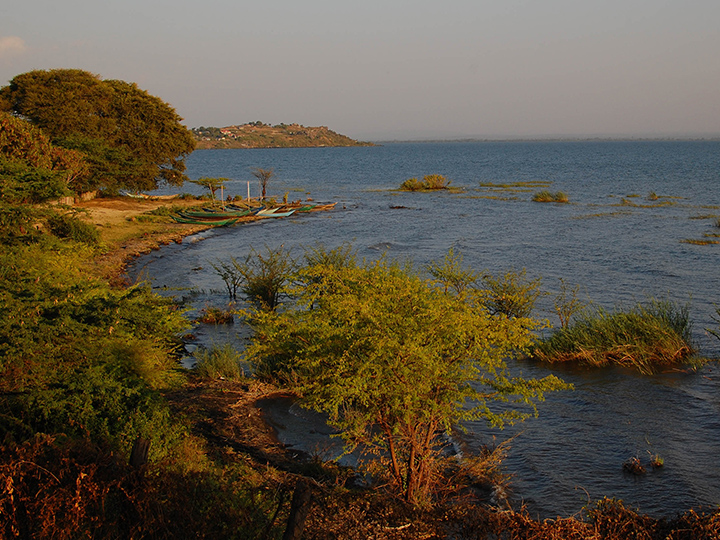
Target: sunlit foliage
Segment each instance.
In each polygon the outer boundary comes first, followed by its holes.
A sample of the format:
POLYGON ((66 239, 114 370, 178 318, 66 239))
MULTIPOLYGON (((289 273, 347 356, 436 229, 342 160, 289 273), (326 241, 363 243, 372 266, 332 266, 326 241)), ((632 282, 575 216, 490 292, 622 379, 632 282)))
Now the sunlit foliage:
POLYGON ((421 504, 427 502, 437 477, 439 435, 456 427, 460 421, 481 418, 496 426, 524 419, 534 411, 534 402, 543 398, 545 392, 566 387, 554 375, 540 380, 514 378, 507 370, 504 359, 530 346, 535 321, 524 317, 493 316, 487 310, 480 295, 447 293, 436 281, 424 277, 408 265, 383 260, 373 263, 339 265, 313 264, 301 268, 296 279, 302 284, 295 291, 296 305, 282 312, 254 311, 252 322, 257 335, 248 353, 258 375, 280 381, 296 390, 305 406, 328 414, 332 425, 338 428, 349 450, 360 448, 386 461, 389 480, 408 501, 421 504), (496 410, 490 405, 496 401, 514 401, 526 407, 496 410))
POLYGON ((14 76, 9 85, 0 89, 0 102, 5 103, 9 111, 28 120, 44 132, 54 145, 82 153, 89 168, 88 174, 76 179, 72 187, 78 191, 100 188, 115 190, 121 188, 139 190, 153 189, 161 182, 180 186, 184 180, 185 158, 196 146, 191 132, 180 123, 181 119, 170 105, 140 89, 135 84, 117 80, 103 80, 92 74, 78 69, 56 69, 51 70, 37 70, 14 76))

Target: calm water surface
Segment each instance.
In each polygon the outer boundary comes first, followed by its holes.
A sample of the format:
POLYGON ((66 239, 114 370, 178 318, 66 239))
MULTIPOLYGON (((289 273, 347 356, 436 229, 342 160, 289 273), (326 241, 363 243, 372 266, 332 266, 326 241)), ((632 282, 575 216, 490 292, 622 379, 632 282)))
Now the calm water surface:
MULTIPOLYGON (((333 211, 262 222, 204 233, 139 259, 129 273, 147 278, 159 289, 166 287, 191 300, 196 308, 227 303, 223 285, 210 263, 246 255, 250 249, 283 244, 299 255, 303 247, 320 242, 329 248, 351 241, 361 257, 374 258, 383 253, 422 264, 442 258, 451 246, 462 253, 467 266, 492 272, 526 268, 529 277, 542 277, 544 290, 557 294, 560 278, 581 288, 581 297, 603 307, 629 306, 653 296, 689 304, 696 342, 705 356, 720 357, 720 342, 704 330, 717 327, 715 305, 720 303, 720 244, 694 245, 684 240, 720 240, 715 222, 720 215, 720 142, 503 142, 390 144, 372 148, 337 148, 197 151, 188 158, 188 175, 193 179, 203 176, 230 178, 225 194, 245 196, 251 167, 274 168, 277 174, 268 187, 270 196, 338 203, 333 211), (434 173, 446 175, 464 193, 402 193, 394 191, 405 179, 434 173), (533 203, 532 194, 542 189, 566 192, 571 202, 565 205, 533 203), (520 182, 548 182, 547 187, 518 188, 526 191, 484 187, 480 184, 507 184, 520 182)), ((513 474, 513 498, 544 518, 577 513, 588 501, 607 496, 623 499, 627 505, 655 515, 672 515, 688 508, 720 506, 720 374, 715 362, 696 372, 644 376, 618 369, 593 370, 519 363, 511 367, 529 377, 541 377, 551 372, 574 384, 575 391, 551 395, 540 407, 540 417, 500 432, 478 423, 469 424, 460 446, 469 453, 486 443, 514 438, 506 469, 513 474), (652 453, 664 457, 665 467, 639 478, 623 474, 622 463, 634 455, 647 464, 652 453)), ((316 417, 294 408, 276 411, 285 442, 313 450, 328 443, 316 417)), ((242 344, 235 329, 207 329, 198 332, 205 343, 227 340, 242 344)), ((536 315, 557 324, 550 294, 539 303, 536 315)), ((199 187, 188 183, 180 190, 200 194, 199 187)), ((253 196, 259 193, 255 180, 249 185, 253 196)))

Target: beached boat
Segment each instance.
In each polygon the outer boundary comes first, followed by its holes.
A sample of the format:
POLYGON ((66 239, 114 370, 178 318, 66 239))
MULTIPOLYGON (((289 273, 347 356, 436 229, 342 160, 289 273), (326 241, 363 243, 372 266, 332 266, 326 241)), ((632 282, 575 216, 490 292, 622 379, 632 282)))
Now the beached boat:
POLYGON ((223 216, 211 217, 195 217, 187 215, 184 213, 179 213, 172 216, 172 217, 176 222, 184 224, 209 225, 214 227, 218 227, 232 225, 238 221, 239 217, 227 217, 223 216))
POLYGON ((337 203, 330 203, 328 204, 319 204, 314 206, 314 210, 329 210, 335 207, 337 203))
POLYGON ((293 210, 296 212, 309 212, 313 210, 313 209, 317 206, 313 204, 305 205, 298 205, 293 204, 284 206, 287 210, 293 210))
POLYGON ((294 209, 287 211, 282 211, 285 209, 279 208, 273 208, 260 210, 254 214, 258 217, 267 218, 276 218, 287 217, 293 214, 295 211, 294 209))
POLYGON ((219 209, 186 210, 183 213, 184 215, 197 218, 234 217, 243 217, 251 214, 253 210, 247 209, 226 209, 225 210, 219 209))

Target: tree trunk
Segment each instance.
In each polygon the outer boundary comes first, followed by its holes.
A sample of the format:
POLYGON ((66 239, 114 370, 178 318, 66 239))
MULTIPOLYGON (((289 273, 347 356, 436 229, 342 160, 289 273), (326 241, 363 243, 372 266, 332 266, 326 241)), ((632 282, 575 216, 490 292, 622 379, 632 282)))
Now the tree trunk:
POLYGON ((148 463, 148 454, 151 441, 140 437, 135 440, 132 450, 129 463, 133 468, 139 468, 148 463))
POLYGON ((297 484, 292 499, 290 513, 285 531, 283 536, 283 540, 299 540, 303 533, 305 521, 309 512, 311 504, 312 489, 310 485, 307 481, 300 479, 297 484))
POLYGON ((390 454, 392 467, 392 471, 396 481, 401 488, 402 485, 402 475, 399 464, 396 451, 394 439, 391 432, 389 428, 384 427, 388 444, 388 449, 390 454))

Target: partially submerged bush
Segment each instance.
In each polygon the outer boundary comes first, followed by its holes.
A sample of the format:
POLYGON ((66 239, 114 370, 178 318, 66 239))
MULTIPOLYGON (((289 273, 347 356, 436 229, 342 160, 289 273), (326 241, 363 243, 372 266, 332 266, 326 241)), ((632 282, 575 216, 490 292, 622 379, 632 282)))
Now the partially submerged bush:
POLYGON ((428 175, 423 177, 422 181, 420 181, 416 178, 411 178, 404 181, 401 185, 400 190, 407 191, 420 191, 443 190, 449 188, 451 181, 442 175, 436 174, 428 175))
POLYGON ((284 294, 283 290, 296 266, 295 262, 291 256, 291 251, 282 245, 274 249, 267 246, 265 252, 257 252, 252 246, 244 261, 239 261, 233 257, 228 264, 220 261, 212 266, 225 283, 230 299, 235 301, 239 289, 245 298, 257 306, 266 309, 272 310, 276 308, 284 294))
POLYGON ((228 309, 224 309, 212 306, 208 306, 202 310, 197 320, 199 322, 207 324, 234 324, 234 309, 230 308, 228 309))
POLYGON ((677 306, 670 302, 653 300, 647 306, 639 305, 632 309, 610 313, 601 308, 583 314, 571 325, 558 331, 535 347, 533 357, 550 362, 576 361, 582 364, 597 366, 616 364, 635 368, 645 373, 652 373, 657 367, 672 365, 688 360, 695 352, 691 339, 691 327, 687 306, 677 306))

